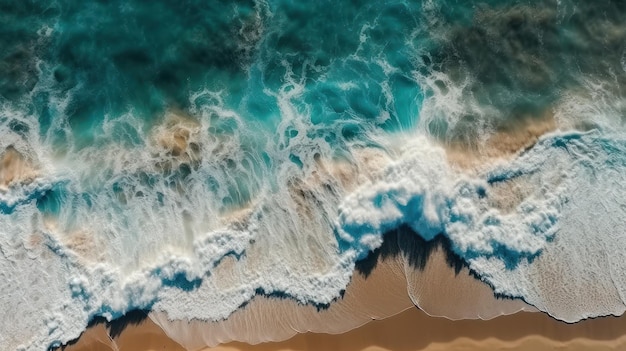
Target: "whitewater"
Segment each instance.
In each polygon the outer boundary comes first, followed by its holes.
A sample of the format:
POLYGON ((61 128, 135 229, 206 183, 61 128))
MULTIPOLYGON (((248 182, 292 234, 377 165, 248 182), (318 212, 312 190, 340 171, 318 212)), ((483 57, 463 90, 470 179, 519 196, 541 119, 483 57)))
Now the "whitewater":
MULTIPOLYGON (((623 121, 626 111, 626 6, 618 1, 474 1, 461 4, 451 1, 373 1, 297 3, 279 0, 212 3, 189 1, 179 4, 140 1, 82 3, 69 1, 16 3, 0 0, 0 46, 7 49, 0 57, 0 307, 5 317, 0 322, 0 345, 6 350, 43 350, 61 346, 79 337, 91 321, 100 317, 112 321, 134 310, 153 311, 171 320, 223 321, 259 296, 290 300, 322 310, 341 300, 354 275, 356 266, 384 244, 386 234, 405 225, 427 243, 443 236, 451 253, 498 297, 522 301, 562 321, 574 322, 591 317, 623 314, 626 304, 626 136, 623 121)), ((477 310, 464 318, 485 317, 477 310)))

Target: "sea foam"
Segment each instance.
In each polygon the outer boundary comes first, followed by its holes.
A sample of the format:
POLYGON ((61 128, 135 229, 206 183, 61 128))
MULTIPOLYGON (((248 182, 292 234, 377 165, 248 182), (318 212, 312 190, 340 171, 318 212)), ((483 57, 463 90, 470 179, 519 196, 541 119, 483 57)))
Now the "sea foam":
MULTIPOLYGON (((340 206, 339 237, 359 252, 366 252, 376 247, 381 239, 375 240, 376 234, 405 222, 427 240, 440 233, 449 237, 453 251, 466 260, 471 268, 499 294, 521 298, 558 318, 571 322, 587 317, 623 313, 623 301, 621 297, 621 275, 614 265, 619 260, 620 244, 608 244, 620 236, 620 222, 624 209, 620 204, 624 145, 623 138, 595 130, 587 133, 575 132, 549 134, 541 138, 535 146, 509 163, 502 163, 474 178, 453 173, 443 162, 432 168, 416 156, 410 156, 390 166, 382 179, 349 196, 340 206), (510 183, 525 183, 523 198, 511 208, 504 209, 492 205, 502 202, 491 197, 509 195, 493 189, 510 183), (594 289, 585 289, 591 282, 593 276, 594 289)), ((409 151, 406 155, 422 155, 426 153, 421 142, 418 151, 409 151)), ((430 154, 429 160, 444 159, 430 154)))
MULTIPOLYGON (((619 152, 624 142, 599 131, 586 132, 555 133, 543 137, 534 147, 510 162, 504 162, 481 174, 464 173, 447 165, 445 150, 423 137, 411 135, 412 142, 397 154, 400 156, 337 202, 335 218, 308 228, 298 225, 301 234, 310 237, 306 244, 290 243, 294 222, 284 215, 284 199, 293 197, 289 191, 265 199, 266 203, 251 208, 244 221, 234 227, 208 232, 194 239, 192 253, 163 248, 153 264, 132 269, 98 259, 93 262, 51 224, 40 216, 28 193, 13 196, 23 199, 10 213, 3 213, 6 223, 3 249, 6 274, 18 266, 24 273, 3 280, 4 290, 18 295, 28 291, 31 311, 50 311, 41 322, 25 319, 9 327, 17 341, 29 340, 32 349, 67 341, 77 336, 91 318, 99 315, 111 320, 132 309, 147 308, 164 312, 172 319, 221 320, 259 294, 280 294, 305 304, 327 305, 339 297, 351 279, 356 261, 381 245, 384 233, 406 223, 427 241, 442 233, 450 240, 452 250, 469 264, 470 268, 502 295, 521 298, 560 319, 574 321, 587 316, 623 313, 619 277, 619 240, 611 233, 620 225, 616 221, 608 227, 603 212, 592 212, 595 207, 618 217, 623 209, 618 200, 621 168, 626 165, 619 152), (507 211, 493 205, 492 189, 513 180, 530 184, 522 200, 507 211), (596 290, 582 289, 580 285, 589 283, 581 272, 594 273, 594 282, 604 288, 596 290), (42 223, 42 229, 32 227, 32 235, 24 237, 22 224, 27 217, 32 224, 42 223), (574 298, 563 289, 563 284, 593 295, 574 298), (556 283, 545 279, 555 273, 567 278, 556 283), (563 266, 564 257, 584 257, 563 266), (607 266, 591 266, 578 263, 593 261, 607 266), (614 190, 598 195, 593 192, 598 188, 614 190), (220 265, 229 256, 234 258, 227 266, 220 265), (25 335, 25 330, 38 330, 35 335, 25 335), (610 244, 614 256, 605 256, 610 244), (302 256, 309 264, 302 266, 302 256), (587 303, 593 297, 594 305, 587 303)), ((14 313, 25 313, 21 305, 12 305, 17 309, 14 313)), ((317 199, 304 197, 304 203, 317 199)))
MULTIPOLYGON (((425 243, 443 237, 456 257, 500 296, 522 300, 564 321, 624 312, 624 298, 623 177, 626 155, 623 126, 623 31, 613 30, 623 21, 622 3, 607 1, 576 12, 569 2, 542 1, 536 5, 452 6, 433 2, 345 3, 335 6, 315 2, 309 7, 282 1, 243 1, 236 6, 200 2, 184 4, 142 3, 114 4, 62 3, 10 8, 16 28, 0 38, 10 52, 0 67, 9 77, 0 81, 0 284, 2 311, 21 318, 0 320, 0 345, 8 349, 41 350, 76 339, 93 318, 115 319, 134 309, 151 310, 166 320, 223 321, 260 296, 287 298, 320 311, 340 301, 349 283, 355 281, 355 266, 385 244, 385 234, 408 225, 425 243), (550 120, 503 151, 493 135, 513 135, 520 123, 544 122, 550 120), (474 154, 491 156, 464 168, 454 160, 474 154)), ((481 304, 454 317, 492 317, 499 314, 481 304)), ((423 307, 414 278, 407 269, 403 274, 413 303, 423 307)), ((515 304, 502 310, 513 313, 521 308, 515 304)))

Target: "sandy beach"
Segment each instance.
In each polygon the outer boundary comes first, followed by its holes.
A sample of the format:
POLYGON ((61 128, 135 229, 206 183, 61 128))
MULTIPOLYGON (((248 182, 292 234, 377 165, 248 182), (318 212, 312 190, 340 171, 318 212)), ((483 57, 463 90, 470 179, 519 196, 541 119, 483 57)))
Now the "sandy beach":
POLYGON ((550 350, 556 348, 565 348, 569 350, 615 350, 626 346, 626 318, 606 317, 569 324, 554 320, 544 313, 515 311, 534 311, 532 307, 517 300, 503 300, 494 298, 490 288, 470 275, 465 267, 456 274, 446 260, 444 250, 437 248, 430 253, 424 268, 416 269, 405 255, 389 256, 380 255, 375 266, 368 274, 356 273, 343 298, 320 312, 312 306, 302 306, 288 299, 258 297, 224 321, 216 322, 188 321, 168 321, 165 315, 154 312, 139 325, 129 325, 118 337, 112 338, 103 324, 90 328, 74 345, 67 347, 66 351, 154 351, 158 350, 169 351, 197 350, 210 351, 306 351, 329 350, 352 351, 474 350, 550 350), (489 319, 454 320, 427 315, 423 309, 434 315, 447 315, 456 319, 466 317, 489 319), (414 307, 413 303, 419 304, 423 310, 414 307))
MULTIPOLYGON (((361 351, 472 350, 550 350, 558 348, 572 350, 618 350, 626 347, 626 318, 608 317, 584 321, 571 325, 556 321, 544 314, 523 312, 513 315, 500 317, 488 321, 476 320, 450 321, 444 318, 429 317, 424 313, 414 308, 392 317, 378 321, 374 321, 344 334, 327 334, 311 333, 299 334, 288 340, 281 342, 272 342, 253 345, 235 342, 229 343, 212 348, 204 348, 203 351, 309 351, 326 350, 361 351)), ((68 351, 107 351, 111 350, 128 351, 184 351, 185 349, 168 337, 150 319, 138 326, 131 326, 118 338, 113 341, 109 339, 103 326, 96 327, 88 331, 78 343, 66 349, 68 351)))

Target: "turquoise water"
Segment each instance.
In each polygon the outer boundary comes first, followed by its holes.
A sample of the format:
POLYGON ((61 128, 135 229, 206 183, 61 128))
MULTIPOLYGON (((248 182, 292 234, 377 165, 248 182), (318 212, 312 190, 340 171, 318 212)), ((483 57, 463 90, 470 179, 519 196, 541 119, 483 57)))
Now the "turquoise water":
MULTIPOLYGON (((584 253, 584 260, 594 260, 603 246, 620 248, 624 241, 610 229, 620 228, 625 206, 621 204, 625 153, 623 119, 626 114, 626 3, 619 1, 486 1, 286 1, 0 1, 0 287, 8 314, 33 315, 16 325, 0 324, 0 343, 11 349, 42 349, 74 339, 94 317, 116 318, 133 309, 154 309, 174 318, 223 319, 252 299, 257 291, 288 297, 305 304, 326 305, 339 298, 349 282, 355 263, 381 245, 384 232, 407 224, 427 241, 443 233, 458 256, 499 294, 522 299, 558 318, 574 322, 584 317, 623 313, 624 301, 608 293, 594 307, 560 298, 559 292, 542 284, 591 236, 598 244, 584 253), (450 164, 446 153, 452 149, 498 156, 510 147, 527 148, 500 161, 461 170, 450 164), (538 140, 529 126, 548 124, 555 133, 538 140), (220 271, 221 262, 232 257, 237 263, 220 271), (519 136, 532 140, 520 146, 511 141, 519 136), (488 144, 493 135, 505 135, 498 143, 488 144), (593 226, 574 225, 583 217, 593 226)), ((618 292, 626 280, 617 258, 594 271, 568 263, 605 285, 610 271, 618 292)), ((567 288, 585 290, 582 275, 567 269, 567 288)))
MULTIPOLYGON (((80 141, 78 146, 93 142, 105 117, 115 118, 131 110, 136 117, 150 122, 167 108, 190 109, 190 92, 203 90, 224 91, 226 106, 239 111, 246 120, 258 122, 270 131, 281 121, 279 109, 271 93, 286 88, 284 81, 287 76, 305 84, 306 92, 298 101, 298 108, 310 108, 313 124, 338 124, 324 134, 347 140, 361 129, 355 122, 374 124, 384 110, 392 114, 384 126, 390 129, 412 126, 419 103, 420 89, 410 75, 415 66, 409 59, 412 26, 418 19, 420 9, 401 3, 378 6, 357 3, 341 5, 322 2, 307 6, 290 3, 256 4, 252 1, 211 4, 194 1, 177 3, 100 3, 6 4, 7 39, 3 46, 9 48, 3 59, 3 66, 9 75, 2 85, 2 96, 15 101, 36 86, 45 86, 44 90, 29 97, 35 101, 33 108, 52 114, 52 118, 64 118, 80 141), (71 95, 63 109, 51 105, 49 95, 71 95), (387 75, 374 56, 395 68, 398 72, 387 75), (385 21, 377 31, 368 27, 378 16, 385 21), (347 91, 340 88, 343 82, 357 84, 347 91), (392 95, 385 97, 384 90, 390 90, 392 95), (392 105, 397 96, 399 108, 392 105), (322 15, 330 7, 332 12, 322 15)), ((42 134, 53 132, 43 123, 42 134)))
MULTIPOLYGON (((104 119, 113 120, 130 111, 148 127, 168 108, 191 109, 190 93, 205 90, 222 92, 225 105, 241 114, 245 121, 272 132, 284 118, 273 94, 290 88, 285 79, 303 85, 304 91, 292 102, 315 127, 315 133, 340 147, 344 143, 364 136, 371 127, 390 131, 410 129, 418 125, 421 102, 433 89, 444 91, 462 84, 471 100, 494 109, 482 116, 470 110, 460 121, 470 126, 449 132, 447 122, 432 121, 438 133, 453 135, 466 132, 477 119, 494 119, 505 125, 509 119, 541 114, 564 92, 581 84, 581 77, 596 76, 600 79, 613 75, 618 84, 623 83, 623 4, 611 0, 592 3, 569 1, 545 1, 529 3, 523 1, 423 2, 388 1, 380 4, 365 1, 300 4, 285 1, 204 3, 191 1, 175 3, 111 2, 84 3, 35 1, 3 4, 3 45, 1 95, 7 102, 27 104, 40 116, 40 134, 63 144, 67 139, 51 120, 65 120, 79 148, 97 141, 104 119), (450 81, 435 81, 428 87, 419 79, 435 71, 446 73, 450 81), (66 97, 62 107, 54 103, 61 97, 66 97)), ((142 143, 135 132, 122 128, 114 136, 132 144, 142 143)))

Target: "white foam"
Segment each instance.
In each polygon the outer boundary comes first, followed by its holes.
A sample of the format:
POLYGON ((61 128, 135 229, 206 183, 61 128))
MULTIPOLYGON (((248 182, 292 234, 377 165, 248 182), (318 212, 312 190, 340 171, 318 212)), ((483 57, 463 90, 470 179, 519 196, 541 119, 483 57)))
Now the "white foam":
MULTIPOLYGON (((52 131, 40 141, 36 121, 31 127, 33 133, 24 140, 0 124, 7 137, 2 146, 14 145, 41 164, 42 171, 34 181, 11 188, 0 200, 11 209, 0 214, 2 292, 2 308, 13 315, 32 316, 2 322, 0 344, 9 349, 39 350, 77 338, 92 317, 115 318, 134 308, 153 308, 166 311, 172 318, 222 319, 249 300, 261 289, 268 294, 284 294, 304 303, 327 304, 339 296, 351 278, 354 256, 338 254, 329 216, 336 212, 337 198, 342 191, 331 171, 317 168, 315 158, 331 159, 332 149, 320 139, 309 139, 306 135, 307 126, 289 100, 301 93, 302 82, 287 80, 284 88, 275 95, 284 116, 282 129, 294 128, 301 133, 290 141, 268 142, 268 134, 247 132, 238 114, 224 107, 220 93, 203 91, 191 96, 192 110, 197 120, 192 123, 165 120, 164 124, 152 127, 136 122, 131 113, 104 121, 98 147, 75 148, 70 136, 65 154, 53 155, 41 151, 54 142, 52 131), (175 133, 177 128, 185 129, 183 142, 199 145, 201 158, 193 159, 190 154, 174 155, 168 148, 168 133, 175 133), (58 192, 61 205, 58 213, 43 216, 35 206, 38 199, 53 190, 58 192), (250 191, 251 200, 235 209, 224 207, 224 198, 232 196, 227 187, 250 191), (144 142, 139 145, 117 144, 113 142, 116 129, 122 126, 133 130, 144 142), (170 178, 169 171, 183 163, 187 163, 192 170, 183 183, 170 178), (233 131, 217 135, 211 131, 211 124, 234 120, 233 131), (254 149, 255 143, 265 147, 272 160, 270 166, 263 165, 260 154, 264 149, 254 149), (291 154, 299 155, 305 166, 303 171, 288 161, 291 154), (220 265, 227 256, 238 257, 236 264, 230 268, 220 265)), ((61 117, 52 129, 61 130, 69 128, 61 117)))
MULTIPOLYGON (((91 205, 76 200, 53 218, 43 218, 32 201, 23 201, 2 217, 1 263, 3 307, 11 314, 37 317, 3 323, 2 343, 10 348, 39 349, 77 337, 93 316, 114 318, 134 308, 152 308, 174 319, 220 320, 227 317, 259 292, 289 297, 301 303, 327 304, 338 298, 351 279, 355 261, 382 244, 382 233, 406 222, 427 240, 442 232, 451 240, 453 249, 500 294, 518 296, 561 319, 571 321, 590 316, 623 313, 622 256, 621 220, 624 209, 621 204, 625 140, 599 132, 555 134, 544 137, 535 147, 510 163, 498 165, 483 174, 464 174, 448 166, 444 150, 425 136, 408 135, 403 149, 393 152, 396 158, 371 178, 347 196, 335 179, 310 162, 310 177, 284 171, 284 185, 271 192, 259 192, 249 206, 236 213, 219 211, 207 188, 198 185, 202 177, 193 178, 183 194, 157 184, 152 190, 135 181, 133 192, 141 190, 147 195, 135 198, 130 191, 123 205, 117 204, 114 192, 98 192, 97 185, 77 180, 89 173, 67 160, 47 175, 10 193, 12 204, 29 195, 29 187, 44 186, 44 192, 57 180, 55 174, 66 174, 67 191, 76 195, 90 189, 91 205), (533 186, 512 210, 495 207, 493 185, 521 179, 533 186), (166 194, 160 201, 154 191, 166 194), (93 239, 86 247, 82 239, 93 239), (561 278, 554 280, 547 277, 558 274, 561 278), (602 289, 588 289, 591 284, 602 289)), ((116 149, 102 153, 112 164, 107 169, 138 172, 148 167, 155 151, 116 149), (133 164, 122 160, 126 158, 139 160, 133 164)), ((96 151, 88 149, 79 159, 84 162, 96 151)))
POLYGON ((613 134, 607 135, 595 131, 588 133, 574 132, 544 136, 535 147, 511 163, 502 164, 476 178, 455 174, 442 160, 444 155, 425 140, 416 139, 416 145, 408 148, 404 157, 390 166, 380 178, 347 197, 340 207, 341 213, 337 225, 343 239, 351 243, 361 257, 378 243, 370 237, 403 223, 408 223, 427 240, 440 231, 449 238, 456 253, 465 259, 473 270, 494 287, 495 292, 509 296, 519 297, 557 318, 572 322, 583 318, 610 314, 621 315, 624 311, 624 283, 626 279, 620 266, 624 259, 623 222, 626 206, 622 204, 626 146, 625 139, 613 134), (511 212, 492 206, 492 185, 520 179, 531 184, 532 189, 511 212))
MULTIPOLYGON (((384 232, 406 222, 428 241, 441 232, 451 240, 452 248, 498 293, 520 297, 558 318, 571 321, 591 316, 623 313, 626 284, 623 195, 626 140, 610 131, 617 108, 577 110, 575 98, 564 100, 556 119, 582 114, 584 121, 599 113, 608 116, 602 132, 553 134, 542 138, 534 148, 509 163, 495 165, 482 174, 465 174, 448 166, 445 151, 422 131, 401 136, 372 133, 363 137, 387 148, 387 155, 368 162, 366 141, 348 144, 344 161, 354 168, 340 177, 327 169, 338 151, 316 134, 309 112, 293 103, 305 93, 305 70, 317 68, 307 64, 298 78, 285 63, 284 85, 276 92, 266 91, 279 105, 281 122, 267 133, 225 106, 222 92, 200 91, 189 96, 195 121, 178 125, 189 133, 185 142, 198 144, 200 157, 174 155, 159 136, 172 137, 172 125, 146 126, 129 114, 104 120, 99 147, 75 148, 67 120, 55 117, 51 130, 40 139, 36 119, 19 109, 5 106, 0 114, 28 124, 30 133, 24 138, 0 123, 0 147, 12 146, 42 169, 37 179, 0 193, 0 201, 11 210, 0 211, 0 309, 12 317, 0 321, 0 344, 9 349, 41 350, 77 337, 93 316, 115 318, 134 308, 152 308, 174 319, 223 320, 259 292, 292 298, 298 302, 322 305, 339 298, 352 277, 354 262, 382 244, 384 232), (32 194, 48 192, 57 184, 67 193, 58 215, 43 216, 32 194), (494 186, 522 180, 530 189, 510 208, 502 208, 494 186), (137 133, 142 142, 137 146, 108 142, 121 124, 137 133), (63 131, 69 147, 59 155, 50 154, 57 131, 63 131), (184 163, 191 169, 184 182, 176 179, 170 171, 184 163), (224 205, 226 198, 248 191, 250 199, 229 207, 224 205), (231 124, 232 130, 220 134, 211 130, 217 123, 231 124), (301 160, 301 167, 290 161, 292 154, 301 160)), ((431 72, 414 78, 433 93, 422 106, 420 128, 440 118, 451 127, 470 111, 479 116, 488 112, 465 97, 469 80, 456 87, 443 73, 431 72)), ((69 96, 55 96, 56 113, 63 110, 69 96)), ((384 61, 378 60, 386 74, 394 70, 384 61)), ((390 103, 389 86, 382 87, 390 103)))
MULTIPOLYGON (((624 312, 624 283, 626 279, 622 265, 624 261, 624 244, 623 235, 626 231, 623 222, 626 208, 623 204, 625 139, 615 135, 604 136, 596 132, 546 139, 524 157, 517 160, 518 164, 535 164, 544 178, 552 176, 560 180, 561 197, 565 200, 559 212, 558 230, 552 242, 546 243, 540 256, 533 263, 525 262, 513 270, 502 269, 501 264, 483 257, 470 260, 470 264, 499 292, 522 297, 527 301, 557 318, 572 322, 588 317, 613 314, 620 315, 624 312)), ((555 191, 549 188, 542 191, 555 191)))

